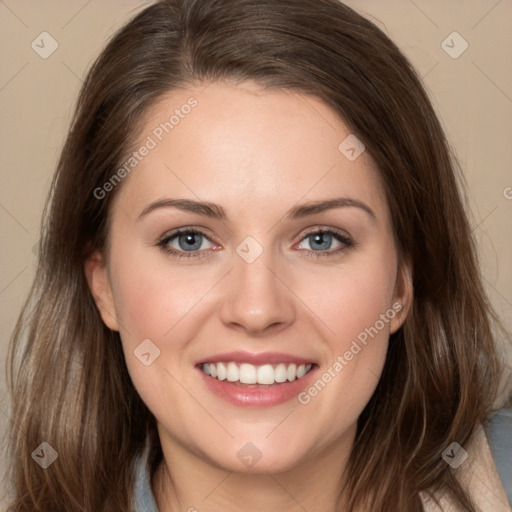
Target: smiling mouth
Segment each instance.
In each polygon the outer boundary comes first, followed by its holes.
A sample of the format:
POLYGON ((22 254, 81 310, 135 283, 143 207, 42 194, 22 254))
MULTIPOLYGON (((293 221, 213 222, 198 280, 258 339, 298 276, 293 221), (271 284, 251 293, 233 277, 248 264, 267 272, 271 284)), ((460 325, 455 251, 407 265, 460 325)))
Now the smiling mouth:
POLYGON ((248 387, 269 386, 298 380, 305 376, 312 368, 315 364, 301 364, 287 363, 256 365, 245 363, 238 364, 234 362, 219 362, 217 363, 204 363, 199 367, 205 374, 219 381, 226 381, 236 385, 248 387))

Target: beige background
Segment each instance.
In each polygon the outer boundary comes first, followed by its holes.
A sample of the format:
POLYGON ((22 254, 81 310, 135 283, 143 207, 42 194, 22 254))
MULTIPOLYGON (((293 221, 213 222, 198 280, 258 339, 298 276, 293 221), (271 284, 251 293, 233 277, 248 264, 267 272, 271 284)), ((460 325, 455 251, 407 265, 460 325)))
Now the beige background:
MULTIPOLYGON (((8 417, 4 370, 7 345, 23 300, 29 290, 35 267, 34 245, 37 241, 43 203, 67 128, 75 99, 86 71, 108 38, 120 24, 151 2, 123 0, 102 1, 38 0, 0 0, 0 36, 2 59, 0 79, 0 142, 1 146, 0 233, 2 249, 0 259, 0 432, 4 432, 8 417), (30 45, 43 32, 48 32, 58 43, 58 48, 48 59, 42 59, 30 45)), ((349 0, 348 4, 371 19, 392 38, 411 60, 423 79, 466 174, 475 236, 480 246, 483 273, 490 297, 508 330, 512 331, 512 171, 512 68, 510 54, 512 47, 512 1, 506 0, 349 0), (442 48, 442 42, 454 31, 458 32, 470 46, 457 58, 452 58, 442 48)), ((462 40, 447 38, 452 52, 461 49, 462 40)), ((508 361, 512 366, 512 351, 508 347, 508 361)), ((0 471, 5 467, 0 457, 0 471)))

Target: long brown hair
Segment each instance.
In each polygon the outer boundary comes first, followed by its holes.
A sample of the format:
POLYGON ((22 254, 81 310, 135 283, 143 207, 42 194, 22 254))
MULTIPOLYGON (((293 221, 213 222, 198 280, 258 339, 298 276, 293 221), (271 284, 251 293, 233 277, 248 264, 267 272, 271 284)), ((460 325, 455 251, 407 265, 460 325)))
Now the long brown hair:
POLYGON ((492 408, 499 371, 493 336, 494 314, 485 295, 459 183, 461 177, 436 115, 415 71, 393 43, 374 24, 336 0, 166 0, 147 7, 114 36, 89 71, 79 96, 73 121, 60 158, 43 215, 38 267, 35 280, 13 335, 7 375, 13 400, 10 437, 12 493, 11 512, 46 510, 71 512, 130 511, 134 461, 148 436, 152 446, 151 472, 162 457, 153 417, 133 387, 124 360, 119 334, 104 326, 84 276, 84 259, 94 250, 106 251, 110 208, 123 183, 100 199, 93 192, 107 182, 130 154, 146 113, 168 91, 183 85, 221 80, 252 80, 268 88, 293 90, 316 96, 333 109, 365 145, 383 177, 400 257, 411 263, 414 292, 413 306, 401 330, 391 336, 385 369, 376 390, 359 419, 357 435, 340 490, 349 502, 346 511, 412 512, 422 510, 419 493, 445 490, 467 511, 477 510, 440 454, 453 440, 463 445, 492 408), (46 441, 58 452, 58 461, 43 471, 31 458, 32 451, 46 441))

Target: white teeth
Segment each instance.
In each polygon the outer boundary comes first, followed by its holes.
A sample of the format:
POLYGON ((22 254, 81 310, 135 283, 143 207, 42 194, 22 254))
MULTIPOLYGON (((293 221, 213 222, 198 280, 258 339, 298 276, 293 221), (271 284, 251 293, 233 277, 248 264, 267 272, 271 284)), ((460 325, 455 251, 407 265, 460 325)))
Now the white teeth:
POLYGON ((210 376, 219 380, 226 380, 230 382, 239 382, 243 384, 252 384, 271 385, 275 383, 282 383, 299 379, 306 375, 312 367, 312 364, 302 365, 280 363, 275 366, 268 364, 257 366, 251 364, 245 363, 238 365, 234 362, 220 363, 205 363, 202 368, 205 373, 210 376))
POLYGON ((274 374, 274 370, 271 364, 268 364, 258 367, 257 372, 257 380, 258 384, 262 384, 269 385, 274 384, 275 379, 274 374))
POLYGON ((290 364, 287 369, 287 379, 290 381, 292 381, 296 379, 297 375, 297 369, 295 364, 290 364))
POLYGON ((217 379, 223 381, 221 380, 225 380, 227 377, 227 371, 226 366, 222 363, 217 363, 216 368, 217 366, 217 379))
POLYGON ((227 377, 226 377, 229 382, 235 382, 239 380, 239 371, 238 367, 234 362, 230 362, 227 366, 227 374, 226 372, 227 377))
POLYGON ((274 371, 274 378, 275 382, 282 383, 286 381, 287 379, 287 369, 285 364, 284 363, 279 363, 274 371))
POLYGON ((303 377, 306 373, 306 365, 302 364, 304 365, 300 365, 297 369, 297 378, 299 378, 303 377))
POLYGON ((244 363, 240 365, 239 372, 239 381, 244 384, 257 384, 257 372, 256 367, 250 364, 244 363))

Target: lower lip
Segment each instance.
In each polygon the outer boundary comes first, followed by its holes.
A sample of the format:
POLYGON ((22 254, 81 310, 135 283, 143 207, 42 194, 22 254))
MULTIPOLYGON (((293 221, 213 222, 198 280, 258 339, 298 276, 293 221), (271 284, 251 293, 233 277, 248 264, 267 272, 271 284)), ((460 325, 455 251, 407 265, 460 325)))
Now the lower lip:
POLYGON ((318 366, 314 366, 306 375, 301 378, 290 382, 278 383, 269 386, 247 387, 235 384, 226 380, 221 381, 206 374, 199 368, 197 368, 209 390, 219 397, 234 405, 241 407, 270 407, 282 404, 294 398, 308 386, 318 366))

